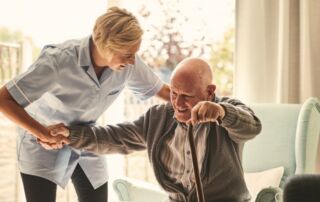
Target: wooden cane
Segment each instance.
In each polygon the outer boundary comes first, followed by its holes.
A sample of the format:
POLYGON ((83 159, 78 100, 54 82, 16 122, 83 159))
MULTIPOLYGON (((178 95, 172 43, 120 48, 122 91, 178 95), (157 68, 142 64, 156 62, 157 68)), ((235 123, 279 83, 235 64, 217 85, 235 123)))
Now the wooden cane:
POLYGON ((192 160, 193 166, 193 170, 195 178, 197 195, 198 199, 198 202, 204 202, 204 196, 203 189, 200 176, 199 168, 198 163, 195 146, 193 134, 193 126, 190 124, 188 127, 188 137, 191 153, 192 160))

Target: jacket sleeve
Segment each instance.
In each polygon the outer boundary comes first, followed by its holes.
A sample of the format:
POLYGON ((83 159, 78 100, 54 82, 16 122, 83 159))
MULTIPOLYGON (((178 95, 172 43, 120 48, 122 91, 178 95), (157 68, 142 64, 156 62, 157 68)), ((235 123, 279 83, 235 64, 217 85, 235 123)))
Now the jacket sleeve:
POLYGON ((127 154, 133 151, 138 150, 142 150, 146 148, 146 144, 147 124, 144 123, 148 120, 147 112, 134 122, 125 122, 120 124, 114 125, 108 125, 104 127, 100 126, 74 126, 69 128, 70 132, 69 140, 71 141, 70 146, 78 149, 82 149, 93 152, 99 154, 105 154, 118 153, 127 154))
POLYGON ((260 133, 262 127, 259 119, 250 108, 237 99, 227 98, 222 98, 219 104, 224 108, 226 112, 221 125, 227 130, 230 137, 234 142, 239 143, 244 142, 248 140, 253 138, 260 133))

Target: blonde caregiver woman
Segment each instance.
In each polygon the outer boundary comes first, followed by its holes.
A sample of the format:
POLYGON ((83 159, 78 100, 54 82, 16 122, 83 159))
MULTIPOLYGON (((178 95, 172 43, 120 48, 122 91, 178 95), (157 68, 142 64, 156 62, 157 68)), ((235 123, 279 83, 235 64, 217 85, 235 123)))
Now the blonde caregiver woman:
POLYGON ((113 7, 96 20, 92 35, 79 40, 69 40, 60 44, 53 44, 45 46, 37 60, 32 64, 28 70, 10 81, 0 89, 0 111, 19 126, 18 151, 18 159, 27 202, 54 202, 56 198, 56 191, 57 185, 65 187, 71 177, 80 202, 106 202, 108 195, 107 185, 108 177, 105 158, 82 150, 73 149, 68 146, 57 147, 52 150, 47 150, 38 143, 37 139, 49 147, 52 143, 63 139, 63 137, 53 137, 49 135, 51 129, 46 126, 58 123, 62 123, 68 126, 94 124, 98 118, 112 103, 126 86, 140 98, 145 99, 155 95, 167 100, 169 99, 169 89, 136 54, 139 49, 143 32, 136 18, 126 10, 113 7))

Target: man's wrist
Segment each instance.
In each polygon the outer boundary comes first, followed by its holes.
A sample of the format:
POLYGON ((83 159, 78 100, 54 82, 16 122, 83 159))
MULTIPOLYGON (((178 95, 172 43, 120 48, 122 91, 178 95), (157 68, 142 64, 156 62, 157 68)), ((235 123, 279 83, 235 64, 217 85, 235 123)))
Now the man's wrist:
POLYGON ((71 126, 73 127, 68 127, 69 133, 68 139, 70 140, 70 143, 77 142, 80 138, 81 140, 82 135, 83 131, 82 133, 82 128, 79 126, 71 126))
POLYGON ((222 120, 225 116, 225 112, 226 114, 225 107, 224 109, 223 105, 219 104, 219 119, 221 119, 222 120))

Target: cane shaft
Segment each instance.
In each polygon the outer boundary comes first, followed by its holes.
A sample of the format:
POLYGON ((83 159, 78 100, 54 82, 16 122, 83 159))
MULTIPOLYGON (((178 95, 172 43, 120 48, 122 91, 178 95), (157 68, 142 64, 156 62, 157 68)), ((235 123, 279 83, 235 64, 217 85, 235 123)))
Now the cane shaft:
POLYGON ((204 202, 204 196, 203 189, 201 181, 200 173, 198 163, 195 146, 193 134, 193 128, 191 124, 188 127, 188 137, 191 153, 193 166, 193 170, 195 178, 196 188, 197 192, 198 202, 204 202))

